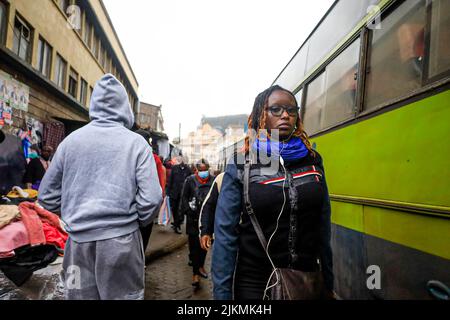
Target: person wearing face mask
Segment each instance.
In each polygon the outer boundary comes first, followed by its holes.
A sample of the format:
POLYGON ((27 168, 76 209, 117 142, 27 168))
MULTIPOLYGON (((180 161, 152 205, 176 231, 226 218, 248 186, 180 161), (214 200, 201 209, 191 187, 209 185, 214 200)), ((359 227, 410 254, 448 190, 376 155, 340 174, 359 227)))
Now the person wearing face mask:
POLYGON ((205 159, 201 159, 196 164, 195 169, 195 173, 187 178, 184 183, 183 187, 180 208, 181 206, 181 212, 187 216, 186 223, 186 233, 188 234, 189 244, 189 257, 192 262, 193 272, 193 279, 192 284, 196 290, 200 287, 200 277, 207 278, 207 274, 204 268, 204 264, 207 251, 201 248, 199 236, 199 231, 198 227, 199 223, 199 218, 201 207, 211 187, 214 177, 209 172, 209 164, 205 159))
POLYGON ((26 185, 27 189, 31 189, 38 190, 40 183, 44 176, 51 162, 50 159, 52 155, 54 150, 51 146, 44 146, 40 155, 36 158, 32 158, 28 164, 26 170, 24 178, 24 182, 26 185))

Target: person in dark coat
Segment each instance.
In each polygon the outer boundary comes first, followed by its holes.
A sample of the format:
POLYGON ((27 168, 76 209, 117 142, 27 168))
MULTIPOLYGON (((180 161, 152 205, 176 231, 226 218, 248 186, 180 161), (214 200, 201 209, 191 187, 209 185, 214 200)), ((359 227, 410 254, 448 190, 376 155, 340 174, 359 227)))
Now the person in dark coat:
POLYGON ((287 268, 311 272, 321 271, 324 282, 324 298, 335 299, 333 280, 332 249, 330 244, 331 230, 331 209, 323 162, 319 153, 313 149, 304 128, 295 96, 289 91, 278 86, 273 86, 258 95, 248 122, 248 131, 243 152, 238 152, 228 161, 219 196, 215 216, 213 253, 211 266, 215 300, 261 300, 266 297, 269 289, 269 280, 276 268, 287 268), (248 180, 248 195, 254 216, 259 222, 263 235, 268 241, 267 247, 263 248, 249 215, 249 204, 244 202, 244 182, 248 180), (244 163, 249 163, 249 179, 244 179, 244 163), (270 162, 264 161, 264 155, 271 157, 270 162))
POLYGON ((26 171, 24 178, 24 182, 26 185, 27 189, 32 189, 38 190, 41 182, 50 164, 50 159, 53 153, 53 148, 49 146, 44 146, 40 155, 39 158, 31 159, 27 166, 26 171))
POLYGON ((184 160, 181 156, 181 163, 172 167, 171 173, 169 179, 167 186, 167 195, 169 196, 171 209, 172 210, 173 220, 172 226, 175 232, 181 234, 180 226, 183 223, 184 217, 179 211, 179 207, 180 203, 182 187, 186 178, 190 176, 192 172, 187 164, 185 164, 184 160))
POLYGON ((199 236, 199 216, 202 205, 212 185, 214 178, 209 172, 209 165, 207 161, 202 159, 196 163, 196 169, 195 173, 186 179, 183 187, 180 206, 182 214, 187 216, 186 223, 186 233, 188 234, 189 246, 189 257, 192 262, 193 272, 193 280, 192 285, 197 289, 200 285, 200 277, 208 278, 204 268, 204 264, 207 251, 201 248, 199 236))

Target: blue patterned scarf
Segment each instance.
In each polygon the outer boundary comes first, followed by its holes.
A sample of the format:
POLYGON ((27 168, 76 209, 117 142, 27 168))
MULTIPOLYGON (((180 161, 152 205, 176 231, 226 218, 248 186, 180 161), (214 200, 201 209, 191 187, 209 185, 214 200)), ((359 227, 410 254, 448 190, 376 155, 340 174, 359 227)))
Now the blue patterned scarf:
POLYGON ((297 137, 293 137, 286 142, 272 141, 268 138, 263 140, 257 139, 254 142, 252 146, 253 150, 257 151, 260 153, 265 154, 269 157, 271 157, 273 151, 273 155, 278 158, 279 154, 280 154, 279 150, 281 150, 281 154, 282 158, 286 161, 291 161, 302 158, 307 156, 309 151, 301 139, 297 137))

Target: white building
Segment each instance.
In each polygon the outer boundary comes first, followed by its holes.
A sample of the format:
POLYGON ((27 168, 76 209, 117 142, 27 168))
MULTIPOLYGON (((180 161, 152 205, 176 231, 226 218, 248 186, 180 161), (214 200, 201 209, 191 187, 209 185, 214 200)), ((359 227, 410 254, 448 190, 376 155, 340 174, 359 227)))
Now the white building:
POLYGON ((180 146, 184 156, 187 156, 189 163, 194 163, 203 158, 207 160, 210 164, 212 169, 218 169, 220 152, 225 148, 243 139, 245 136, 247 128, 248 115, 242 114, 240 115, 235 115, 219 117, 202 118, 201 123, 195 132, 189 133, 187 137, 181 140, 180 146))

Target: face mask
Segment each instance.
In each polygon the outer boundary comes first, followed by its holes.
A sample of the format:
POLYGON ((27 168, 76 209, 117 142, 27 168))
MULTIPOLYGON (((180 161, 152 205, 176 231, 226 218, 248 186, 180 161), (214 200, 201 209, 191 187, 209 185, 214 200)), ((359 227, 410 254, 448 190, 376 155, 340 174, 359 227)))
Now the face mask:
POLYGON ((199 172, 198 173, 199 177, 202 179, 206 179, 209 175, 209 171, 201 171, 199 172))

